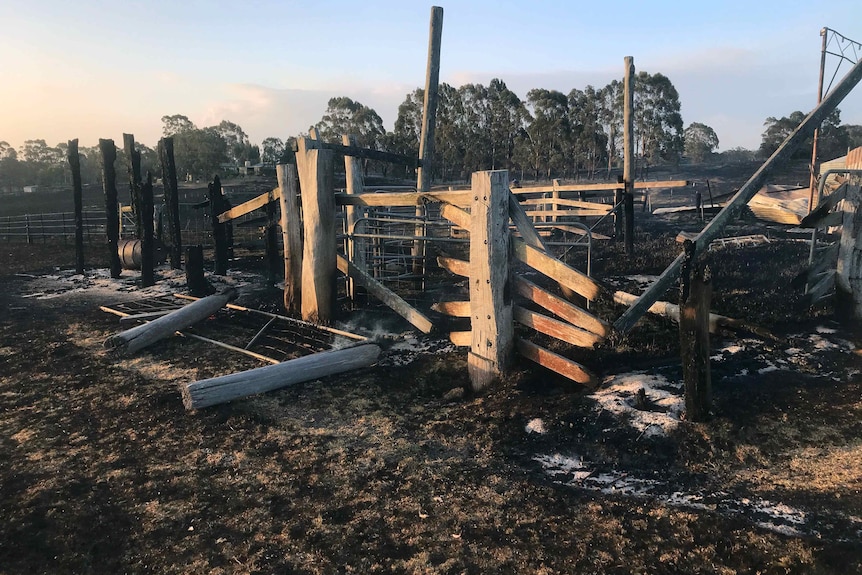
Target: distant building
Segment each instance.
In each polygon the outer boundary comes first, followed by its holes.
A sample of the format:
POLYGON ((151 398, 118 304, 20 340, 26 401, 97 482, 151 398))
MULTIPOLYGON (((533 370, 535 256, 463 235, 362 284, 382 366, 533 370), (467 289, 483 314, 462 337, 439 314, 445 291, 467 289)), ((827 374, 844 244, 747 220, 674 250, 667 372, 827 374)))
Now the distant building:
POLYGON ((36 185, 31 185, 27 186, 23 186, 23 192, 28 194, 30 193, 34 193, 38 191, 38 186, 36 185))

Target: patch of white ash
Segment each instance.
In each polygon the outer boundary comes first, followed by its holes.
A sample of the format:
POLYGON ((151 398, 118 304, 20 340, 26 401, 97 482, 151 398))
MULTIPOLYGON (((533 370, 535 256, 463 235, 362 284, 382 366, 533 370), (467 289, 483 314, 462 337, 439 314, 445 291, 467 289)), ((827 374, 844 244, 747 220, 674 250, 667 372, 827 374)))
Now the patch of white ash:
MULTIPOLYGON (((724 491, 692 490, 683 490, 667 481, 642 478, 616 470, 598 473, 594 466, 578 455, 565 455, 556 453, 548 455, 536 455, 532 459, 539 463, 554 483, 609 495, 618 495, 642 499, 652 499, 667 506, 715 512, 728 516, 743 516, 759 527, 788 536, 827 535, 833 518, 824 514, 822 525, 805 511, 783 503, 758 498, 734 497, 724 491)), ((843 521, 848 521, 853 525, 862 526, 862 518, 833 514, 843 521)), ((862 540, 862 531, 858 532, 862 540)))
MULTIPOLYGON (((398 341, 386 349, 377 364, 383 366, 402 366, 411 364, 419 357, 444 353, 450 353, 456 349, 454 345, 447 340, 425 336, 418 336, 411 332, 407 332, 398 336, 398 341)), ((388 339, 394 337, 390 335, 388 339)))
POLYGON ((684 399, 681 394, 682 384, 671 382, 661 375, 633 372, 606 377, 598 391, 589 396, 597 401, 601 408, 624 420, 647 437, 664 436, 679 425, 681 415, 684 410, 684 399), (642 389, 646 405, 639 409, 637 396, 642 389))
POLYGON ((525 427, 525 431, 529 434, 535 433, 541 435, 547 433, 547 429, 545 426, 544 421, 540 418, 534 418, 527 423, 525 427))

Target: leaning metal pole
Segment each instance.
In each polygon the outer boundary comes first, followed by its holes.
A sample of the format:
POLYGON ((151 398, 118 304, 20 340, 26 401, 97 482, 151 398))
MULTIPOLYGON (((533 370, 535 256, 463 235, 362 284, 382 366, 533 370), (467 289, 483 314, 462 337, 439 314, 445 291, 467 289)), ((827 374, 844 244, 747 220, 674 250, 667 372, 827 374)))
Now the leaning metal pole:
MULTIPOLYGON (((831 113, 859 82, 862 77, 862 60, 860 60, 808 115, 779 147, 739 190, 730 201, 700 233, 695 240, 696 253, 700 253, 743 208, 763 185, 767 177, 775 165, 788 158, 822 121, 827 115, 831 113)), ((615 329, 621 333, 628 333, 653 304, 658 300, 677 278, 684 259, 684 252, 674 260, 659 277, 632 305, 614 324, 615 329)))

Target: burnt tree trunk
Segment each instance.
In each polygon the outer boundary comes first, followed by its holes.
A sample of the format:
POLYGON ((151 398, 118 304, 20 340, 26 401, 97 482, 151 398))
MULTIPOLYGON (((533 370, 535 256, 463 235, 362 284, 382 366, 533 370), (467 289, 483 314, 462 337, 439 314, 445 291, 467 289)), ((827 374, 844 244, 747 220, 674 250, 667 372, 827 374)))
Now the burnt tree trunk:
POLYGON ((102 175, 105 198, 106 218, 106 234, 109 253, 110 273, 112 278, 119 278, 121 274, 121 263, 118 251, 119 229, 119 213, 114 163, 116 159, 116 148, 113 140, 107 139, 99 139, 99 145, 103 163, 102 175))
POLYGON ((214 293, 215 290, 206 279, 204 273, 204 258, 202 245, 196 245, 186 247, 186 264, 185 268, 187 285, 190 295, 197 297, 204 297, 214 293))

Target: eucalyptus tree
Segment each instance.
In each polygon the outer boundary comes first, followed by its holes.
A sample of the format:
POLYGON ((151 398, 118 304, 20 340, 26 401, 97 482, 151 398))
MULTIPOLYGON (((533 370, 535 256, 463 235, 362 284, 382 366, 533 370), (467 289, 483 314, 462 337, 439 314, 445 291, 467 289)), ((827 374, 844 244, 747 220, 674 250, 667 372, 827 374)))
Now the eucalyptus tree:
POLYGON ((568 106, 572 152, 570 161, 575 176, 579 177, 582 166, 587 172, 587 176, 592 178, 605 158, 607 153, 608 137, 605 133, 602 124, 602 107, 601 90, 597 91, 593 86, 589 85, 583 90, 573 89, 568 95, 568 106))
POLYGON ((530 168, 538 180, 541 175, 549 179, 565 171, 567 164, 566 156, 570 149, 571 128, 568 113, 568 97, 557 90, 533 89, 527 93, 527 108, 529 115, 526 128, 519 139, 519 145, 523 147, 519 155, 523 159, 529 158, 530 168))
POLYGON ((712 154, 719 145, 719 139, 712 127, 698 122, 693 122, 684 130, 685 153, 693 162, 702 162, 712 154))
POLYGON ((669 78, 660 73, 652 75, 642 70, 635 77, 634 90, 634 105, 635 139, 642 158, 649 163, 656 163, 660 160, 678 162, 684 148, 683 131, 683 123, 680 111, 681 107, 678 93, 669 78))

